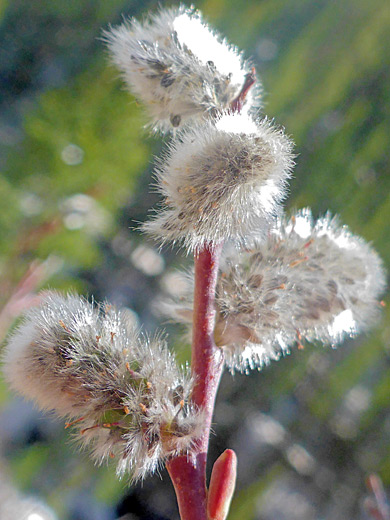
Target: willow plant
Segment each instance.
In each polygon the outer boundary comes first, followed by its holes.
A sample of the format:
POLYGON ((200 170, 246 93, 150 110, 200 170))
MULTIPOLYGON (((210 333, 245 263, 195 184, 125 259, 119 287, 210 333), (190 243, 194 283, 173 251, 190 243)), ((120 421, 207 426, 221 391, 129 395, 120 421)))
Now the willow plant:
POLYGON ((147 109, 152 130, 171 134, 170 144, 156 166, 155 181, 163 200, 143 229, 162 244, 177 244, 194 257, 193 275, 187 275, 188 290, 183 298, 164 303, 165 312, 173 321, 185 323, 192 338, 191 368, 179 368, 161 332, 150 338, 134 329, 124 310, 117 310, 108 304, 96 305, 72 294, 44 293, 40 306, 29 311, 8 342, 5 358, 5 374, 12 387, 46 410, 53 410, 66 419, 82 446, 89 446, 97 463, 116 458, 118 475, 129 474, 131 482, 144 477, 164 463, 173 482, 182 520, 225 520, 235 485, 236 455, 228 449, 215 461, 208 489, 205 478, 210 428, 219 381, 225 366, 232 372, 259 368, 305 342, 319 342, 334 346, 372 325, 379 314, 379 297, 385 286, 385 274, 380 258, 364 240, 354 235, 329 214, 316 221, 307 207, 291 216, 284 215, 282 205, 294 163, 291 139, 266 118, 258 119, 261 89, 253 68, 240 52, 211 30, 198 12, 183 6, 154 13, 141 23, 132 19, 103 33, 112 60, 121 72, 126 84, 147 109))

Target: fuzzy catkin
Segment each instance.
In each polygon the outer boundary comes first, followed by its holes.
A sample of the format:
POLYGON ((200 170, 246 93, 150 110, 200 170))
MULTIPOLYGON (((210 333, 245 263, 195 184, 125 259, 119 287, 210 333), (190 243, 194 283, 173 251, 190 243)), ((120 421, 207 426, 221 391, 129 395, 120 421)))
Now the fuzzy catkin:
POLYGON ((9 339, 4 358, 4 372, 12 388, 26 397, 34 400, 43 410, 53 410, 60 416, 67 417, 76 430, 75 437, 80 444, 89 448, 95 461, 101 463, 108 458, 118 458, 117 472, 120 476, 129 471, 131 479, 138 479, 153 471, 169 456, 188 451, 201 429, 202 417, 189 402, 193 384, 189 374, 178 367, 164 340, 160 337, 149 338, 138 333, 127 318, 126 311, 119 311, 107 304, 96 306, 75 295, 62 296, 56 292, 45 293, 41 305, 27 313, 22 324, 9 339))
POLYGON ((160 163, 156 173, 158 189, 164 197, 164 207, 142 228, 162 243, 168 242, 181 243, 189 250, 195 250, 210 242, 217 243, 229 239, 245 242, 247 235, 259 229, 266 229, 273 218, 278 214, 281 201, 285 194, 285 187, 293 165, 292 143, 282 131, 275 128, 266 119, 257 123, 244 114, 225 114, 215 123, 197 125, 185 131, 171 143, 165 157, 160 163))
MULTIPOLYGON (((250 68, 236 48, 230 45, 218 35, 203 21, 199 12, 182 6, 178 8, 162 9, 157 13, 149 16, 143 23, 133 20, 105 31, 104 35, 112 61, 120 71, 127 86, 145 105, 151 118, 154 128, 166 131, 205 118, 212 118, 229 107, 232 102, 239 94, 250 68)), ((246 108, 253 106, 253 88, 246 101, 246 108)))
MULTIPOLYGON (((370 327, 378 317, 380 306, 377 299, 385 289, 385 273, 382 262, 376 252, 361 238, 352 234, 345 226, 339 226, 337 219, 327 215, 314 223, 309 209, 301 211, 290 219, 284 218, 271 230, 266 241, 254 241, 251 248, 239 251, 234 249, 223 258, 217 283, 215 341, 224 351, 226 363, 231 370, 245 371, 251 368, 258 368, 288 351, 292 346, 306 341, 334 345, 370 327)), ((192 297, 189 293, 185 299, 166 306, 166 310, 175 320, 190 324, 192 312, 192 297)))

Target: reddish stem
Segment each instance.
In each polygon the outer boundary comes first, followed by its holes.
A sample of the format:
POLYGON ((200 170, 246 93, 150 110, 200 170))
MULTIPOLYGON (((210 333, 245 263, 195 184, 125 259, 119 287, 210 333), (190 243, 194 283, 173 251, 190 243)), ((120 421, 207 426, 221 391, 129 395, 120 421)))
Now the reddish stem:
POLYGON ((246 74, 244 83, 239 94, 232 102, 229 109, 233 112, 241 112, 247 95, 252 87, 256 81, 256 71, 253 67, 250 72, 246 74))
MULTIPOLYGON (((167 462, 166 466, 174 486, 177 498, 181 520, 207 520, 207 502, 206 469, 208 445, 211 423, 216 395, 223 369, 223 360, 222 353, 214 343, 215 309, 214 303, 220 255, 223 245, 207 244, 195 256, 195 280, 193 322, 192 360, 191 369, 196 382, 191 401, 204 411, 204 429, 194 448, 188 456, 179 456, 167 462)), ((246 76, 244 83, 238 95, 232 102, 230 108, 232 112, 240 112, 244 104, 246 97, 256 80, 254 67, 246 76)))
POLYGON ((198 440, 190 455, 177 457, 167 463, 167 468, 175 489, 179 507, 180 515, 182 520, 207 520, 206 506, 207 500, 206 477, 206 466, 209 436, 216 394, 222 372, 223 363, 221 351, 215 344, 213 335, 215 312, 214 302, 220 253, 222 246, 206 247, 195 256, 195 280, 192 361, 191 367, 193 376, 196 382, 192 396, 192 400, 204 413, 204 428, 202 436, 198 440))
MULTIPOLYGON (((193 402, 199 407, 203 409, 209 419, 210 427, 214 405, 214 401, 222 369, 222 356, 221 351, 214 343, 215 309, 215 292, 222 244, 211 247, 206 247, 195 256, 195 280, 194 303, 193 338, 192 362, 191 366, 196 382, 192 397, 193 402)), ((208 432, 203 441, 202 446, 207 449, 208 443, 208 432)))

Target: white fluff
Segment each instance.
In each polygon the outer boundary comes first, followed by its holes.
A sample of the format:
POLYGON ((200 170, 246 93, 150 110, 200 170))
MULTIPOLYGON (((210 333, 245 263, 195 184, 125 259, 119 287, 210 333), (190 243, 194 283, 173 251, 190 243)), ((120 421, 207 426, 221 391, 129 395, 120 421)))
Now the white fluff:
MULTIPOLYGON (((273 359, 277 359, 294 345, 307 341, 335 345, 369 328, 377 319, 380 308, 378 298, 385 288, 385 273, 382 262, 376 252, 361 238, 352 234, 328 214, 314 223, 309 209, 301 211, 289 220, 282 218, 270 233, 266 241, 255 241, 249 249, 242 251, 234 250, 223 258, 218 280, 216 300, 217 316, 215 328, 215 341, 224 351, 227 365, 233 370, 245 371, 250 368, 260 367, 273 359)), ((189 290, 187 297, 178 302, 167 305, 166 310, 175 320, 187 323, 191 323, 192 294, 189 290)))
POLYGON ((209 242, 217 243, 229 239, 236 239, 244 243, 247 235, 261 229, 267 229, 270 221, 278 214, 280 201, 284 198, 286 182, 289 177, 293 163, 291 151, 292 143, 281 130, 275 129, 267 119, 257 123, 244 114, 225 114, 217 122, 199 125, 185 131, 173 141, 157 171, 157 186, 164 198, 165 205, 155 218, 145 224, 144 229, 162 242, 181 242, 190 250, 196 249, 209 242))
MULTIPOLYGON (((250 68, 236 48, 230 45, 218 35, 203 21, 199 12, 182 6, 178 8, 162 9, 156 14, 150 15, 143 24, 135 20, 130 20, 119 26, 111 28, 104 33, 112 61, 120 70, 128 88, 145 104, 156 129, 169 130, 200 119, 212 117, 223 110, 227 109, 240 92, 250 68)), ((253 92, 249 92, 245 108, 250 108, 253 104, 253 92)))
POLYGON ((29 399, 33 399, 41 408, 75 420, 76 438, 81 444, 91 448, 94 460, 100 463, 110 457, 118 457, 117 472, 121 477, 127 470, 134 481, 153 471, 168 457, 180 453, 186 453, 200 433, 202 426, 202 415, 194 409, 190 402, 193 383, 188 373, 178 367, 164 340, 158 336, 151 339, 138 333, 129 322, 125 311, 118 311, 107 304, 95 306, 75 295, 64 297, 57 293, 45 293, 42 305, 28 312, 22 325, 14 332, 7 345, 4 360, 4 372, 12 388, 29 399))

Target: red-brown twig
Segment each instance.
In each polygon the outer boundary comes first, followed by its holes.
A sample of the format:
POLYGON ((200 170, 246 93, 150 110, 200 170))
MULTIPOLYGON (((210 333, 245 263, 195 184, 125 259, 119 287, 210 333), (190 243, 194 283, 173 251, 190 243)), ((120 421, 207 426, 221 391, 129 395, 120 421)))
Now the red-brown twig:
POLYGON ((178 501, 179 509, 182 520, 206 520, 206 505, 207 501, 206 478, 206 466, 209 435, 216 394, 222 372, 223 362, 221 353, 214 341, 214 318, 215 314, 214 299, 221 246, 212 247, 206 247, 195 256, 195 281, 192 359, 191 369, 196 382, 192 397, 192 401, 203 411, 205 420, 203 434, 198 440, 190 456, 180 456, 168 462, 167 467, 175 489, 178 501))
MULTIPOLYGON (((195 256, 195 279, 193 321, 192 356, 191 369, 195 382, 195 386, 192 397, 193 403, 204 412, 204 429, 194 448, 189 455, 181 455, 169 461, 166 466, 174 486, 178 502, 181 520, 207 520, 207 502, 206 469, 209 436, 216 395, 223 369, 223 358, 220 350, 214 343, 215 310, 214 303, 220 255, 222 248, 222 244, 206 244, 195 256)), ((255 82, 255 69, 246 75, 245 81, 240 92, 230 107, 232 112, 240 112, 249 91, 255 82)))

